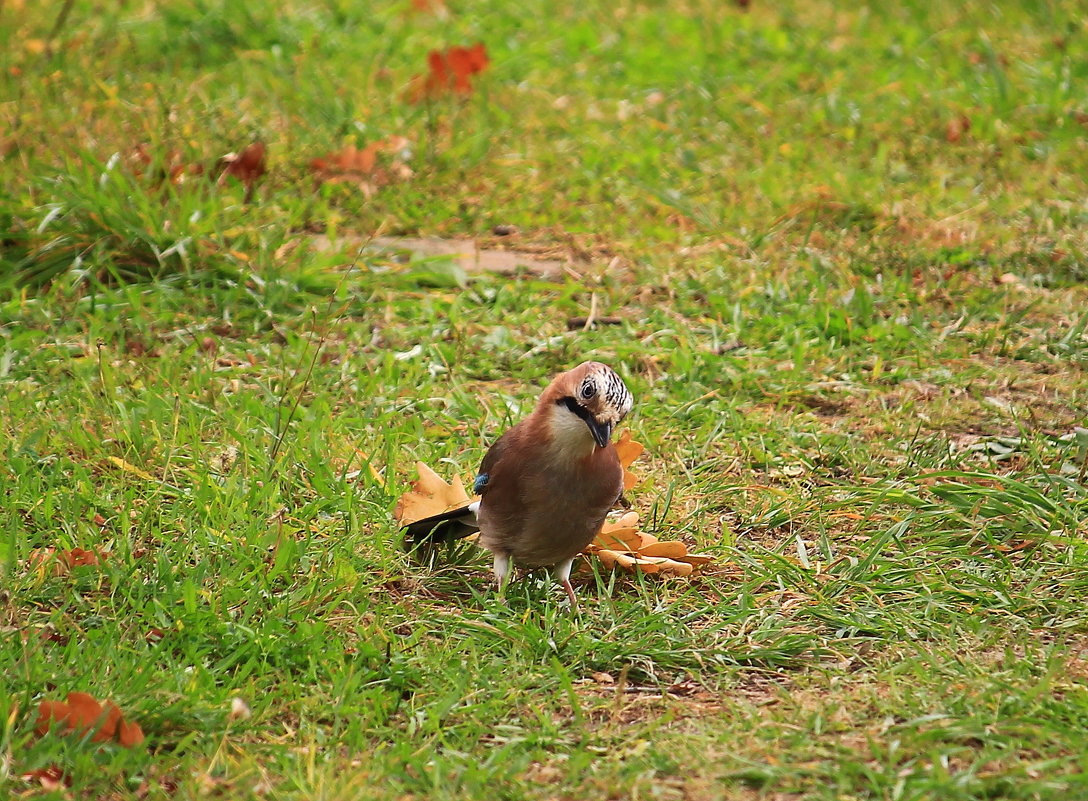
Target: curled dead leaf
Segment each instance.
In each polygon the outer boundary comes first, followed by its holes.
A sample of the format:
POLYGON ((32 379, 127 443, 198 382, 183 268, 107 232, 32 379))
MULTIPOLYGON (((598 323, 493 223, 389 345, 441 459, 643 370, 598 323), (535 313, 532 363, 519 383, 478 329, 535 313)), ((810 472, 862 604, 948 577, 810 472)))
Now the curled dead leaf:
POLYGON ((662 541, 652 535, 638 530, 638 515, 634 512, 627 512, 615 521, 606 521, 597 537, 582 553, 596 557, 607 567, 619 567, 632 572, 637 571, 650 574, 689 576, 699 568, 711 562, 713 557, 700 554, 690 554, 686 545, 682 542, 662 541))
POLYGON ((593 552, 604 565, 611 567, 618 566, 633 572, 637 571, 648 574, 666 574, 682 576, 690 575, 694 569, 692 565, 662 557, 648 557, 637 554, 615 551, 608 549, 600 549, 593 552))
POLYGON ((639 553, 644 556, 654 557, 679 558, 687 555, 687 546, 681 542, 660 542, 660 541, 640 546, 639 553))
POLYGON ((247 192, 247 199, 251 196, 256 183, 266 172, 266 156, 267 148, 263 142, 258 141, 251 144, 238 153, 228 153, 220 158, 217 165, 217 170, 219 174, 218 183, 223 184, 227 178, 234 178, 243 184, 247 192))
POLYGON ((41 571, 43 575, 47 573, 56 576, 67 575, 74 567, 98 565, 105 556, 101 551, 76 548, 62 551, 52 547, 33 549, 28 556, 28 565, 41 571))
POLYGON ((50 765, 49 766, 33 770, 20 774, 19 779, 25 782, 37 782, 45 790, 49 792, 60 790, 71 785, 71 780, 58 765, 50 765))
POLYGON ((614 445, 624 471, 624 491, 628 490, 634 487, 638 480, 637 476, 629 470, 632 463, 644 452, 645 448, 642 444, 634 440, 631 435, 629 429, 625 429, 614 445))
POLYGON ((45 736, 55 726, 61 725, 63 733, 92 734, 91 741, 97 743, 115 741, 124 747, 132 747, 143 742, 144 735, 139 725, 123 719, 120 709, 111 701, 100 703, 89 694, 81 692, 70 692, 65 701, 42 700, 39 705, 39 712, 34 731, 40 736, 45 736))

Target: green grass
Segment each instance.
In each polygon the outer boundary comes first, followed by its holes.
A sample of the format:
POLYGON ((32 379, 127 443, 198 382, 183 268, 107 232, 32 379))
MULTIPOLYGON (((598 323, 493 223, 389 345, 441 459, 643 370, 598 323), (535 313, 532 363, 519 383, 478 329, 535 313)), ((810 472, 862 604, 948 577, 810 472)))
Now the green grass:
POLYGON ((48 795, 20 774, 57 764, 78 798, 583 799, 1088 799, 1088 560, 1086 251, 1088 20, 1078 3, 755 3, 748 13, 725 2, 453 3, 448 16, 410 13, 410 3, 75 3, 61 25, 49 4, 0 4, 0 179, 0 795, 48 795), (716 555, 718 564, 690 582, 582 571, 578 615, 544 576, 529 576, 495 599, 484 554, 464 545, 427 564, 404 554, 390 510, 420 461, 469 477, 491 441, 526 413, 549 376, 591 356, 617 367, 638 399, 628 427, 649 447, 630 501, 649 530, 716 555), (573 260, 565 280, 457 274, 442 262, 397 262, 357 248, 374 233, 469 237, 573 260), (76 690, 114 700, 148 735, 135 750, 34 733, 37 703, 76 690), (410 139, 412 177, 366 194, 349 184, 314 186, 309 159, 395 134, 410 139), (404 96, 430 49, 484 41, 493 60, 470 98, 411 105, 404 96), (159 178, 174 163, 210 165, 258 138, 269 145, 269 171, 248 203, 244 188, 195 176, 176 186, 159 178), (31 562, 34 548, 103 548, 104 561, 57 576, 31 562), (565 322, 594 308, 623 324, 570 332, 565 322), (153 163, 135 170, 128 154, 140 145, 153 163), (237 697, 253 714, 230 715, 237 697))

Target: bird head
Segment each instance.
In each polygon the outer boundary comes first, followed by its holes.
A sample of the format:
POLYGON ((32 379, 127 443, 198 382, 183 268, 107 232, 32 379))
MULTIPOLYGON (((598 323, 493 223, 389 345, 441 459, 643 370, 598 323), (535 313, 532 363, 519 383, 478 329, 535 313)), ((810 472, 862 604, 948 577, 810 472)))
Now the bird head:
POLYGON ((558 414, 571 415, 581 420, 588 429, 597 447, 603 448, 608 445, 613 430, 631 410, 634 400, 621 378, 608 366, 598 362, 587 361, 556 377, 545 396, 559 407, 558 414))

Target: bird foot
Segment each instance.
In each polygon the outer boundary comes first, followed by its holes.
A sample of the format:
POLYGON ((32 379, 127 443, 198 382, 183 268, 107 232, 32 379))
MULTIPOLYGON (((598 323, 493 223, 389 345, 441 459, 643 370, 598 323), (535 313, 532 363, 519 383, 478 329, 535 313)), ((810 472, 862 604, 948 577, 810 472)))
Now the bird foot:
POLYGON ((576 595, 569 579, 561 579, 561 584, 566 592, 572 609, 576 610, 579 608, 576 595))

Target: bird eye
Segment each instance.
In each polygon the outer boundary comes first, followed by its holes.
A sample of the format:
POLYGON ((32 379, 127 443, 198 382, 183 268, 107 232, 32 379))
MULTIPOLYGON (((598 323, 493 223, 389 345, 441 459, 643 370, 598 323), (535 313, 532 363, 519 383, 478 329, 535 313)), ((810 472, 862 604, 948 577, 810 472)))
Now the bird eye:
POLYGON ((597 391, 596 384, 589 382, 583 384, 580 393, 582 399, 588 400, 592 398, 596 395, 597 391))

